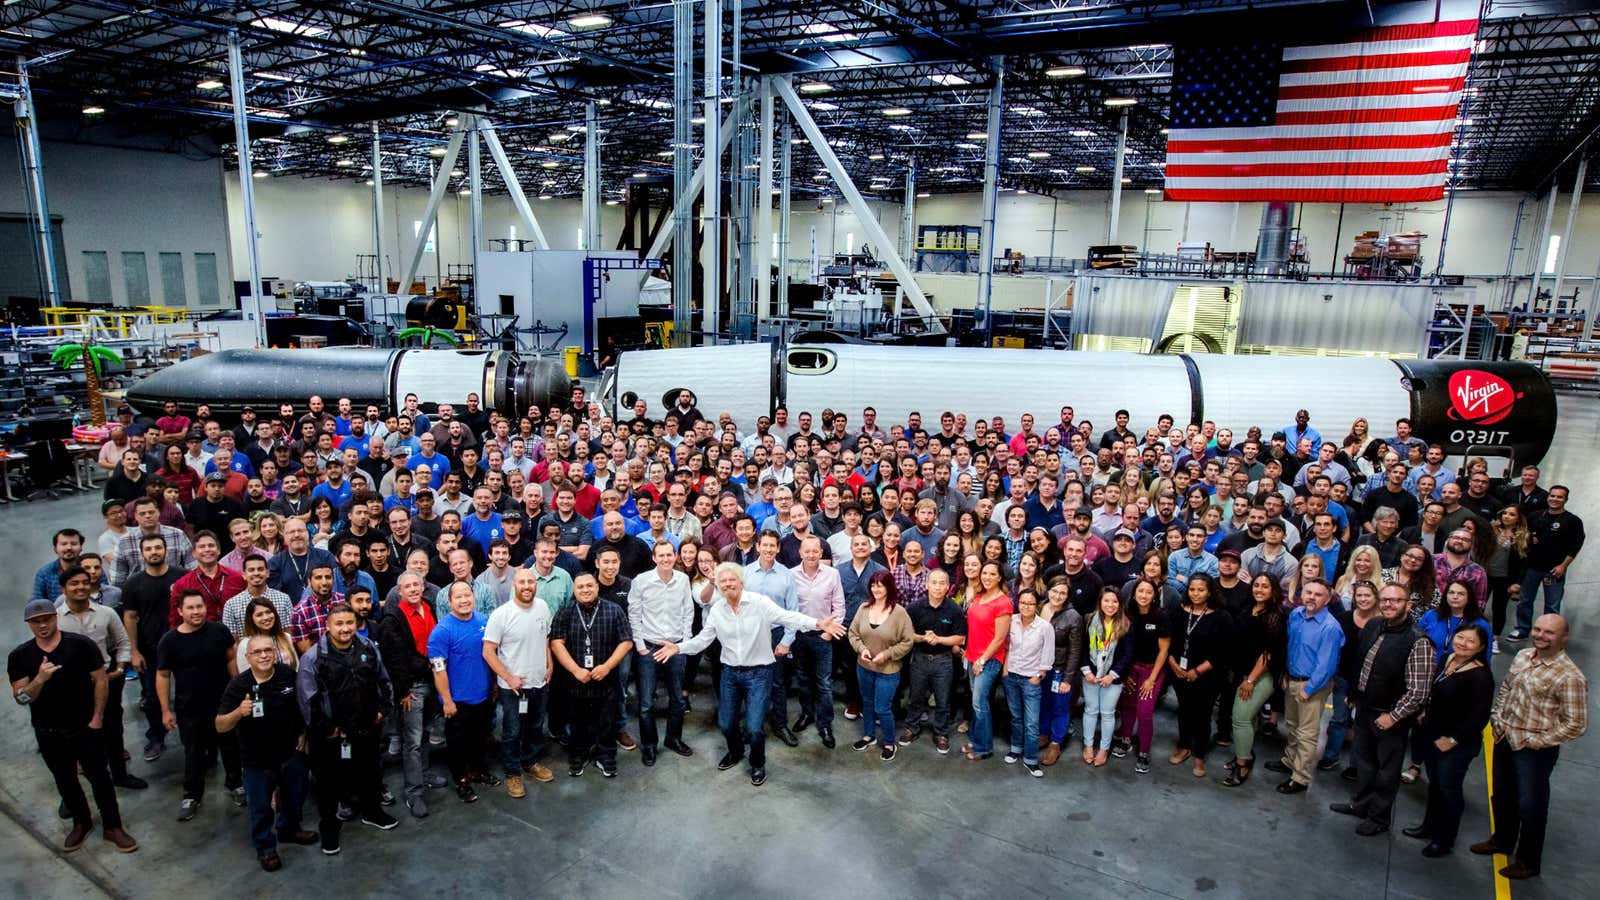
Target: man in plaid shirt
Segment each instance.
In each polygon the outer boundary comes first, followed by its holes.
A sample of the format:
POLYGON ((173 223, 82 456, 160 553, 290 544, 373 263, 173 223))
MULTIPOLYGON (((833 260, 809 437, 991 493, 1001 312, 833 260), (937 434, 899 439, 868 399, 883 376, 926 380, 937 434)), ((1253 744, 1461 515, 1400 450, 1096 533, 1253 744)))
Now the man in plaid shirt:
POLYGON ((160 523, 160 505, 153 498, 143 497, 134 502, 134 514, 137 527, 129 530, 117 542, 112 555, 106 560, 110 585, 121 588, 130 575, 141 570, 144 565, 140 549, 141 539, 146 536, 162 536, 166 542, 167 564, 175 570, 186 571, 193 567, 192 546, 189 538, 182 530, 160 523))
POLYGON ((1483 855, 1503 853, 1512 858, 1510 864, 1498 871, 1504 878, 1518 880, 1537 876, 1540 872, 1550 793, 1549 781, 1562 744, 1576 739, 1587 730, 1587 689, 1585 677, 1565 651, 1569 631, 1567 621, 1558 614, 1545 614, 1533 622, 1530 647, 1519 652, 1500 685, 1490 717, 1494 736, 1492 810, 1495 829, 1491 839, 1472 845, 1472 853, 1483 855))
POLYGON ((304 655, 326 631, 326 617, 328 609, 334 604, 343 602, 343 596, 333 591, 333 566, 316 563, 307 575, 308 595, 295 605, 288 622, 287 630, 299 653, 304 655))

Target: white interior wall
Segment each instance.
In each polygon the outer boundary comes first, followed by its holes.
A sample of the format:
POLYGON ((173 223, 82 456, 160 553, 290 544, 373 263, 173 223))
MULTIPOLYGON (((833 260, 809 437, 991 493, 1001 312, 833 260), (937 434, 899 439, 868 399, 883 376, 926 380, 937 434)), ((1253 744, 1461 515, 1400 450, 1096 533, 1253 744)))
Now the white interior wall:
MULTIPOLYGON (((109 148, 45 140, 41 152, 50 214, 61 217, 70 294, 65 299, 90 300, 84 264, 84 252, 104 252, 107 257, 113 304, 127 305, 122 253, 144 253, 151 303, 178 306, 199 305, 194 253, 212 253, 216 258, 218 285, 215 292, 225 307, 232 305, 229 243, 229 207, 224 198, 221 161, 161 152, 109 148), (160 253, 182 253, 184 272, 184 297, 166 296, 160 265, 160 253)), ((27 213, 27 194, 18 161, 16 140, 0 141, 0 211, 27 213)))

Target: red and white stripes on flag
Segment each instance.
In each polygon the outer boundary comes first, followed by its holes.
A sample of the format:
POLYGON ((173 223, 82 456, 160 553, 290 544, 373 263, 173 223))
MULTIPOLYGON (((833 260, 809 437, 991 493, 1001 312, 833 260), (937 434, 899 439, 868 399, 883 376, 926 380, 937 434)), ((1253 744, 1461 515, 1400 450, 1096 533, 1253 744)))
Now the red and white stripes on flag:
POLYGON ((1174 129, 1169 133, 1165 185, 1167 200, 1196 201, 1403 202, 1436 200, 1443 196, 1459 106, 1478 24, 1475 18, 1376 28, 1349 42, 1283 48, 1273 125, 1174 129))

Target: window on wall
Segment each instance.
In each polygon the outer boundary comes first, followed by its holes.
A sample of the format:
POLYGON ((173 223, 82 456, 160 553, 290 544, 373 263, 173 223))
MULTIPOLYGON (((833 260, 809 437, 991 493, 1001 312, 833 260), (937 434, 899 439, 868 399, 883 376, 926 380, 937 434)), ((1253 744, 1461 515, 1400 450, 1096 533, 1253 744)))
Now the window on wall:
MULTIPOLYGON (((430 226, 423 253, 435 253, 436 223, 430 226)), ((421 220, 413 220, 413 234, 414 238, 420 236, 422 223, 421 220)))
POLYGON ((143 252, 122 252, 121 257, 127 306, 147 305, 151 304, 149 278, 146 256, 143 252))
POLYGON ((186 289, 182 254, 173 252, 161 252, 158 257, 162 288, 162 303, 171 306, 188 306, 188 298, 186 289))
POLYGON ((216 253, 194 253, 194 259, 197 287, 197 298, 200 306, 218 306, 222 303, 216 253))
POLYGON ((109 269, 108 254, 103 251, 83 251, 82 257, 87 285, 87 300, 96 303, 113 303, 111 279, 109 269))
POLYGON ((1561 235, 1550 235, 1548 243, 1546 256, 1544 261, 1543 272, 1547 274, 1555 274, 1560 257, 1561 235))

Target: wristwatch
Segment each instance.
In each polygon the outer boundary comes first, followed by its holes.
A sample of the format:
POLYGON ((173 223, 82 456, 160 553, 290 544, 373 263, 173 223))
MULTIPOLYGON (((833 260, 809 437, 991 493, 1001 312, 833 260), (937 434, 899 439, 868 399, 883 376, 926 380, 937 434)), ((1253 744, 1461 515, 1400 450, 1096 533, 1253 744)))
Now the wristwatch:
POLYGON ((18 692, 15 696, 15 698, 20 705, 30 705, 34 698, 25 690, 18 692))

